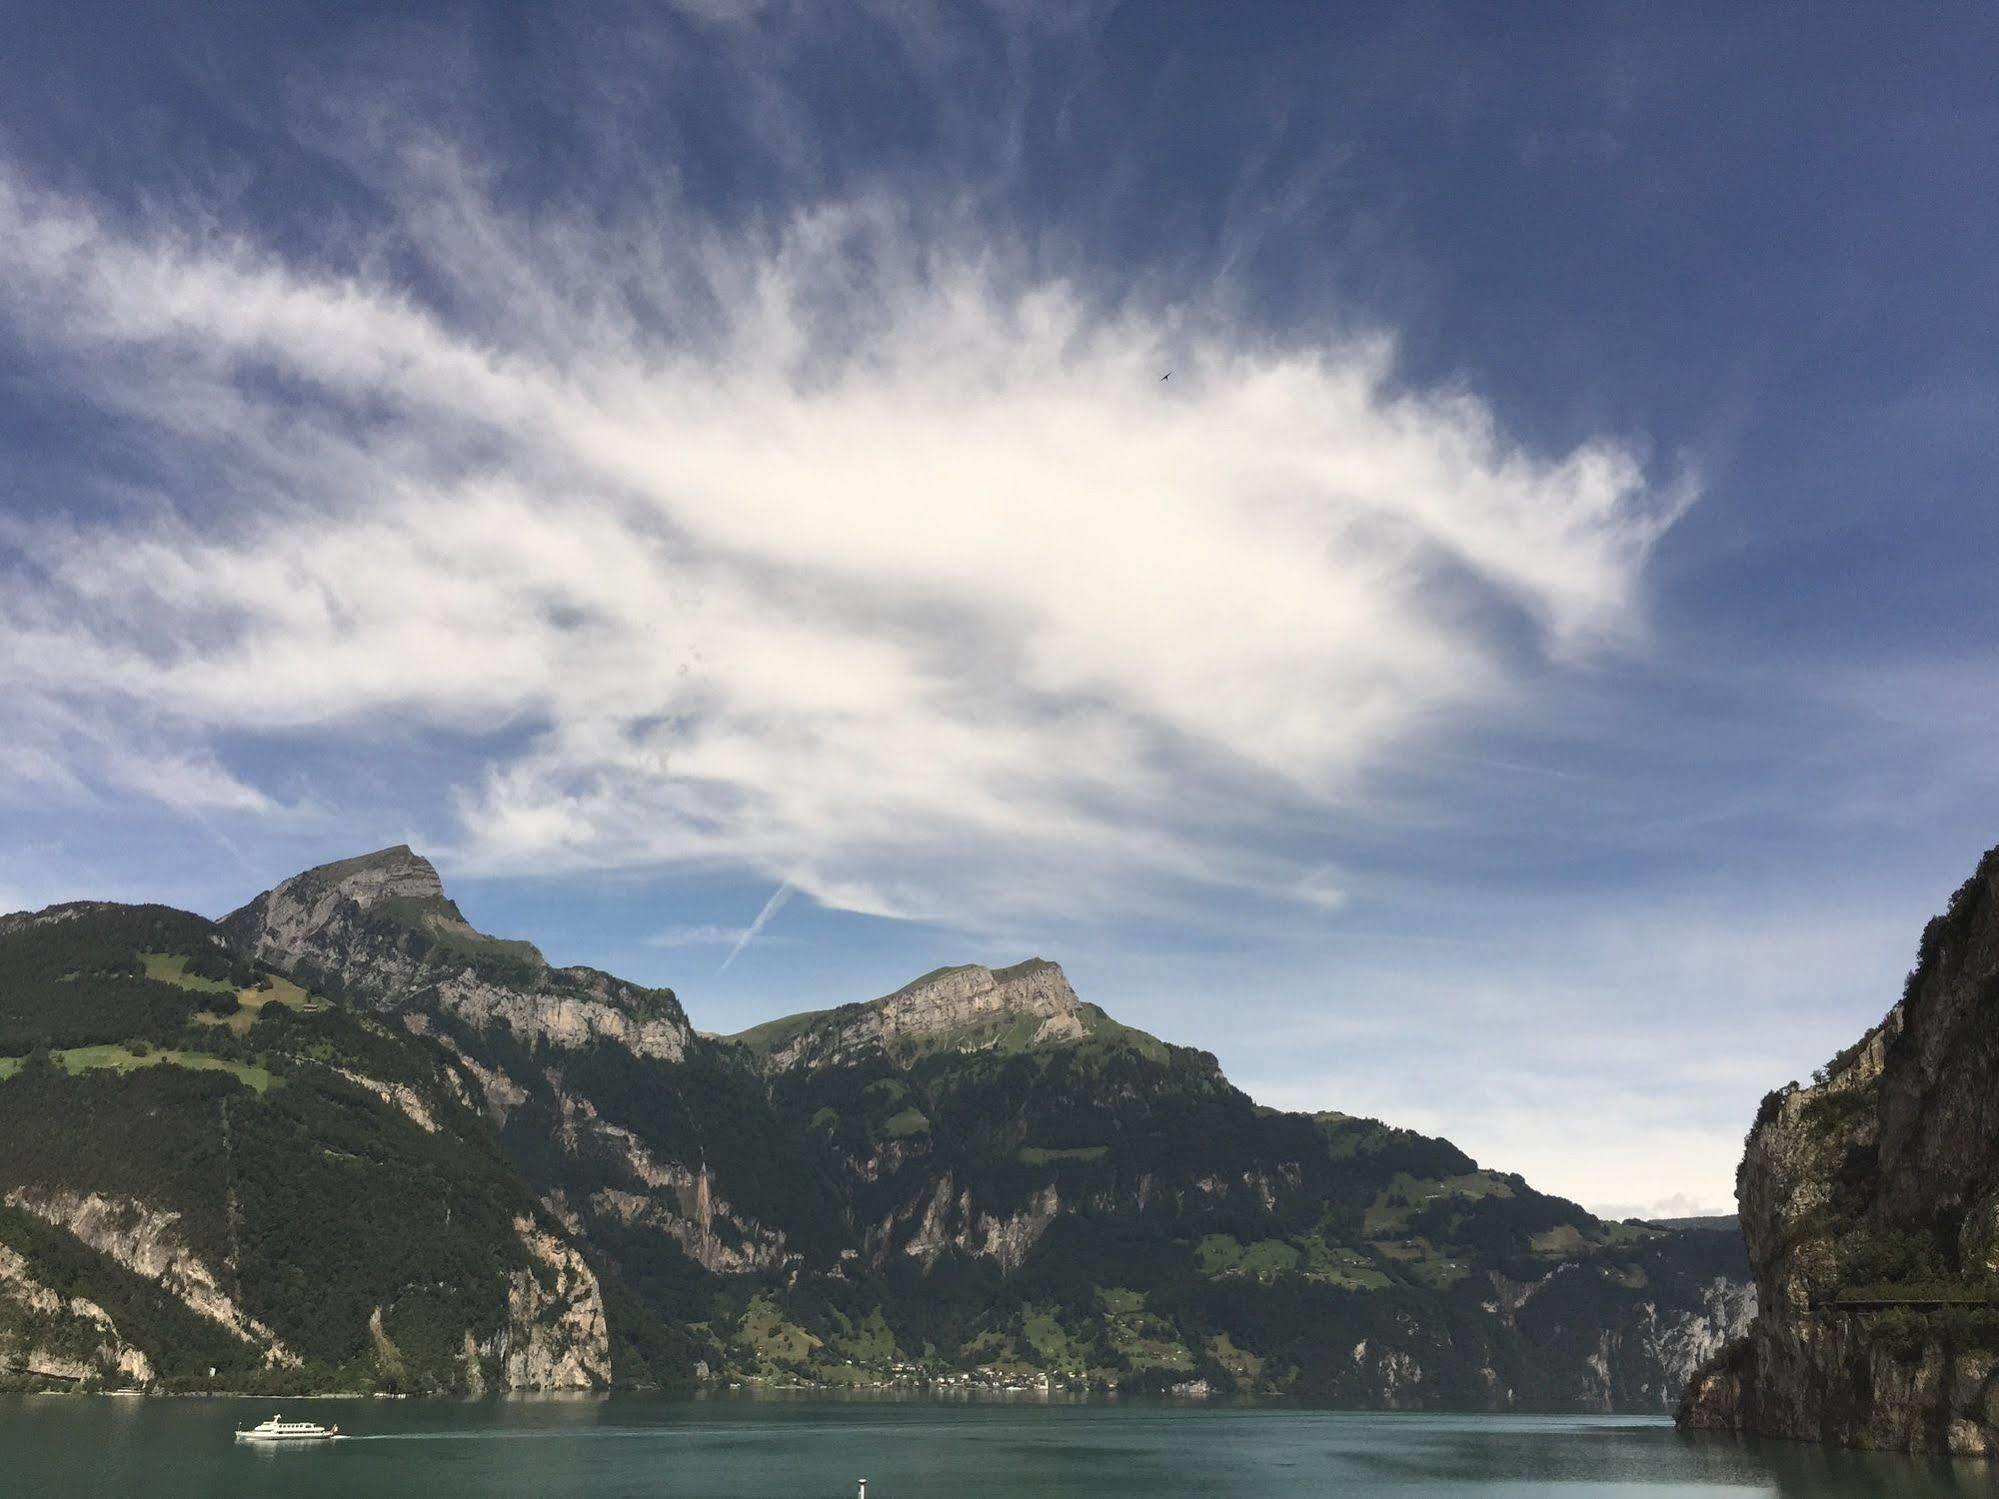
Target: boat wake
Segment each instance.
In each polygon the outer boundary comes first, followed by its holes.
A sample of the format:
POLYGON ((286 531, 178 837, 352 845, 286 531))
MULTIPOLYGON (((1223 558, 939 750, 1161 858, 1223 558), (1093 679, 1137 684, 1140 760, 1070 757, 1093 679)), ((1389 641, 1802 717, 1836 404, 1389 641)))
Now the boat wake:
POLYGON ((500 1440, 534 1438, 548 1433, 520 1430, 480 1432, 427 1431, 365 1434, 342 1434, 337 1440, 352 1442, 465 1441, 500 1440))
POLYGON ((593 1428, 523 1428, 461 1431, 441 1430, 357 1434, 341 1433, 337 1440, 353 1442, 449 1442, 524 1441, 558 1439, 578 1440, 636 1439, 661 1436, 660 1429, 645 1427, 597 1427, 593 1428))

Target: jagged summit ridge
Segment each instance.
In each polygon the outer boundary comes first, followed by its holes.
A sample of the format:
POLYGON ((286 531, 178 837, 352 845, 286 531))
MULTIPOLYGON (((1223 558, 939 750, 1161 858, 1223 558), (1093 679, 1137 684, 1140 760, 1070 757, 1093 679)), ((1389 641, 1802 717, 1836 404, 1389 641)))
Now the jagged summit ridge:
POLYGON ((538 1039, 560 1047, 584 1046, 599 1038, 614 1039, 638 1055, 679 1058, 692 1034, 672 992, 646 989, 589 968, 554 968, 532 943, 492 938, 474 928, 446 892, 434 864, 403 844, 365 855, 322 865, 290 877, 223 919, 221 926, 233 944, 313 985, 336 988, 354 998, 410 1013, 416 1025, 424 1012, 445 1012, 474 1024, 502 1023, 529 1041, 538 1039))
POLYGON ((285 881, 280 887, 306 885, 325 886, 339 890, 365 907, 384 899, 399 898, 418 900, 445 899, 443 882, 434 865, 406 844, 400 844, 370 853, 315 867, 285 881))
POLYGON ((787 1017, 743 1032, 733 1039, 761 1056, 767 1069, 777 1071, 836 1062, 870 1050, 901 1054, 940 1047, 969 1051, 1001 1046, 1040 1046, 1082 1040, 1102 1013, 1081 1002, 1058 964, 1037 957, 999 970, 972 963, 937 969, 874 1001, 787 1017))
POLYGON ((320 865, 287 878, 226 917, 221 923, 232 939, 250 946, 261 956, 272 960, 293 953, 355 914, 376 910, 394 902, 405 903, 412 911, 471 928, 445 894, 442 881, 434 865, 403 843, 365 855, 320 865))
POLYGON ((993 1015, 1027 1015, 1043 1018, 1070 1034, 1080 1034, 1080 1001, 1059 965, 1037 957, 997 971, 974 963, 935 970, 876 1002, 885 1037, 926 1034, 958 1027, 993 1015), (1073 1027, 1062 1024, 1075 1019, 1073 1027))

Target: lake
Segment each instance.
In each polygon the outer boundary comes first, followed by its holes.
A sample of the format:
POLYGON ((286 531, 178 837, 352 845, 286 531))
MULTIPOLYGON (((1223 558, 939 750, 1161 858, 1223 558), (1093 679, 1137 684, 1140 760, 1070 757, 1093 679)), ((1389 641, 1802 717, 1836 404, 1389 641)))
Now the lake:
POLYGON ((1302 1495, 1511 1499, 1548 1493, 1645 1499, 1759 1494, 1894 1499, 1990 1492, 1996 1476, 1987 1464, 1833 1452, 1800 1445, 1683 1437, 1662 1420, 1585 1416, 1394 1415, 1281 1408, 1138 1403, 876 1402, 761 1397, 544 1399, 481 1402, 157 1400, 0 1396, 0 1496, 130 1495, 174 1499, 261 1495, 436 1499, 609 1499, 613 1496, 756 1496, 760 1499, 852 1499, 857 1477, 869 1478, 869 1499, 1093 1499, 1174 1494, 1270 1499, 1302 1495), (286 1418, 338 1424, 350 1439, 274 1450, 233 1443, 231 1431, 282 1410, 286 1418))

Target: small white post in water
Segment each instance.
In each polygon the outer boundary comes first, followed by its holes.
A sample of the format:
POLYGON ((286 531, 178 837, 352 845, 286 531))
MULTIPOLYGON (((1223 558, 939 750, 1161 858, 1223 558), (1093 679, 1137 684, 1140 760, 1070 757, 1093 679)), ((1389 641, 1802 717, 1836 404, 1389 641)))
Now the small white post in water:
POLYGON ((858 1492, 858 1499, 867 1499, 867 1479, 864 1477, 858 1480, 859 1489, 858 1492))

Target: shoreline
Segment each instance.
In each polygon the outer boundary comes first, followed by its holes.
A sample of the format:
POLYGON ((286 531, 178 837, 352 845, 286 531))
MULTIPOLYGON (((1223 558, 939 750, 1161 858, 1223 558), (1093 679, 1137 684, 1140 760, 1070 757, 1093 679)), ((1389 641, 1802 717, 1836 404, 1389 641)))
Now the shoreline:
POLYGON ((622 1401, 788 1405, 815 1404, 867 1406, 959 1407, 963 1406, 1156 1409, 1193 1413, 1198 1410, 1258 1410, 1416 1420, 1485 1417, 1543 1420, 1582 1420, 1673 1427, 1669 1411, 1567 1408, 1494 1410, 1474 1407, 1391 1409, 1370 1406, 1320 1404, 1281 1394, 1187 1397, 1155 1392, 1074 1392, 1023 1400, 1020 1393, 1001 1390, 934 1390, 878 1391, 804 1387, 775 1389, 717 1388, 667 1389, 654 1387, 599 1390, 517 1390, 474 1396, 373 1392, 276 1395, 221 1391, 178 1392, 38 1390, 0 1391, 0 1409, 8 1399, 51 1401, 86 1395, 164 1402, 223 1401, 247 1403, 325 1401, 397 1401, 415 1405, 459 1408, 516 1405, 606 1405, 622 1401))

